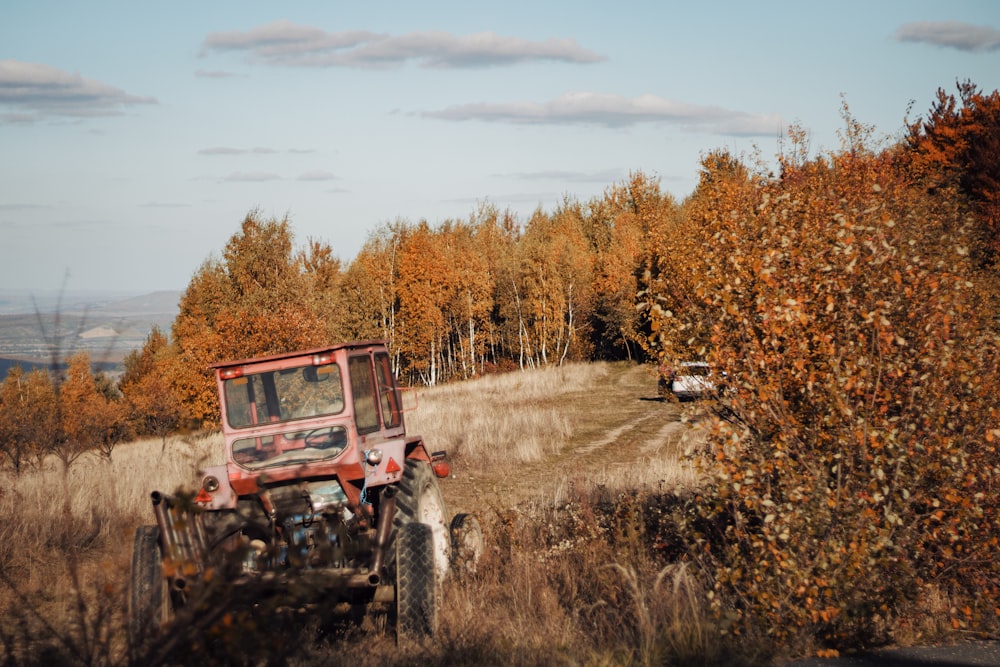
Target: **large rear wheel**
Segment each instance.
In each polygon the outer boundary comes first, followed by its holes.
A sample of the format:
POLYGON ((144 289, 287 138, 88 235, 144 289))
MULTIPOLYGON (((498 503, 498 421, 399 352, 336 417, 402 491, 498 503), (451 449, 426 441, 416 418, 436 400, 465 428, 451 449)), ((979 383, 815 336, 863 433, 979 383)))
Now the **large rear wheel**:
POLYGON ((395 540, 396 580, 396 619, 397 641, 403 643, 409 640, 432 636, 437 628, 437 584, 435 573, 433 533, 431 527, 423 523, 411 522, 400 527, 395 540))
POLYGON ((135 533, 128 600, 128 613, 127 626, 130 648, 134 655, 138 653, 144 644, 158 633, 161 628, 171 618, 171 603, 167 581, 163 574, 163 558, 159 538, 159 528, 155 526, 140 526, 135 533))
POLYGON ((451 556, 451 539, 444 500, 430 465, 424 461, 408 458, 405 463, 396 503, 396 511, 393 522, 394 533, 398 536, 402 526, 408 523, 415 522, 428 525, 432 533, 434 569, 439 582, 443 580, 450 566, 451 556))

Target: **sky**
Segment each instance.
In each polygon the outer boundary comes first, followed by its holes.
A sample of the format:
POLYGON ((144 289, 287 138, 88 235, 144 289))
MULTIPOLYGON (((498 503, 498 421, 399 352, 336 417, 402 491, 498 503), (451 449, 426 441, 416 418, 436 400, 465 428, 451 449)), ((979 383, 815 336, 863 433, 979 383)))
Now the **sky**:
POLYGON ((703 1, 638 0, 397 2, 336 0, 172 2, 0 0, 0 290, 111 290, 135 293, 184 289, 200 266, 221 252, 249 212, 289 221, 297 244, 321 240, 347 265, 375 231, 393 222, 466 220, 484 205, 514 213, 523 224, 537 208, 551 213, 566 200, 588 202, 637 171, 659 180, 662 189, 682 201, 697 183, 701 157, 716 149, 773 158, 790 125, 805 129, 813 152, 838 148, 842 105, 880 137, 899 138, 905 122, 927 114, 939 88, 955 94, 957 81, 971 80, 987 93, 1000 88, 1000 2, 978 0, 703 1))

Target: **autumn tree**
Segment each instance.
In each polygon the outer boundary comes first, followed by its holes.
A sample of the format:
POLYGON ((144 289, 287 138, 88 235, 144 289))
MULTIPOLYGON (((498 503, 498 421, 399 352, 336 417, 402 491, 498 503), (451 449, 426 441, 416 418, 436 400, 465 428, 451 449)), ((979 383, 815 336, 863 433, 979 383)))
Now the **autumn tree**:
POLYGON ((58 388, 58 428, 57 435, 52 444, 53 452, 67 467, 86 451, 97 450, 105 459, 110 459, 115 446, 122 440, 126 433, 123 427, 126 416, 120 403, 100 391, 98 383, 91 369, 90 358, 88 352, 79 352, 68 359, 68 369, 58 388))
POLYGON ((514 339, 506 336, 507 324, 501 314, 503 300, 509 292, 507 285, 512 266, 518 261, 517 246, 520 236, 520 230, 516 217, 509 211, 501 211, 491 204, 480 204, 467 225, 472 236, 467 252, 473 255, 466 261, 474 263, 473 267, 462 270, 466 300, 465 321, 468 327, 461 335, 468 335, 470 349, 473 344, 472 328, 475 327, 475 346, 480 370, 501 368, 509 364, 514 339))
POLYGON ((984 265, 994 265, 1000 255, 1000 148, 1000 90, 986 94, 969 80, 957 84, 958 97, 938 88, 936 99, 925 119, 919 119, 907 126, 906 159, 910 160, 914 171, 929 188, 938 189, 955 183, 973 204, 981 224, 981 238, 975 249, 975 258, 984 265))
POLYGON ((333 341, 349 339, 347 322, 352 305, 344 301, 344 270, 340 258, 334 255, 332 247, 327 243, 312 238, 307 240, 306 247, 299 252, 298 262, 306 283, 310 302, 309 308, 323 323, 326 341, 333 341))
POLYGON ((546 365, 572 359, 589 358, 589 327, 592 310, 593 260, 585 230, 583 209, 579 203, 567 201, 550 217, 539 210, 530 219, 520 240, 519 266, 516 278, 516 312, 519 335, 519 357, 523 361, 527 355, 530 365, 546 365))
POLYGON ((394 371, 399 372, 399 353, 396 345, 399 298, 397 290, 400 250, 405 225, 400 220, 390 225, 381 227, 370 234, 368 239, 345 273, 342 285, 344 302, 349 305, 345 309, 345 330, 350 338, 361 339, 382 339, 388 341, 390 350, 393 354, 394 371))
POLYGON ((682 206, 682 220, 665 221, 651 232, 640 286, 638 307, 645 317, 646 338, 643 343, 649 356, 669 362, 704 358, 708 352, 715 314, 704 308, 704 297, 710 293, 735 289, 748 290, 755 284, 746 264, 746 253, 741 250, 745 238, 754 236, 756 222, 743 211, 751 210, 761 184, 759 176, 729 151, 715 151, 703 158, 697 187, 682 206), (705 252, 717 260, 708 262, 705 252))
POLYGON ((318 297, 314 274, 322 281, 335 281, 337 272, 332 260, 322 248, 314 246, 304 254, 296 253, 288 220, 263 220, 253 211, 244 220, 239 231, 230 238, 220 260, 210 259, 197 272, 182 297, 172 331, 174 350, 169 363, 171 381, 191 418, 199 423, 217 423, 219 416, 209 364, 223 360, 244 358, 316 346, 329 342, 327 328, 316 306, 327 302, 318 297))
POLYGON ((210 364, 220 360, 221 336, 215 326, 215 319, 230 303, 224 268, 218 261, 209 260, 204 263, 192 278, 179 303, 179 311, 172 325, 173 350, 167 361, 168 377, 187 413, 195 424, 212 423, 218 411, 216 394, 208 370, 210 364))
POLYGON ((479 254, 476 243, 474 226, 458 221, 439 230, 444 264, 453 277, 445 308, 448 336, 443 361, 448 368, 447 377, 467 378, 476 375, 479 361, 485 349, 484 333, 488 328, 488 323, 492 308, 492 276, 489 271, 486 258, 479 254))
POLYGON ((167 436, 181 424, 185 413, 182 405, 170 380, 169 367, 169 357, 171 350, 168 339, 158 327, 154 327, 145 341, 141 349, 130 352, 123 361, 124 371, 119 381, 119 385, 127 409, 128 419, 137 435, 157 435, 165 448, 167 436))
POLYGON ((56 437, 56 397, 50 376, 45 369, 37 369, 26 372, 19 366, 13 366, 0 387, 0 451, 10 463, 18 476, 29 462, 41 458, 49 449, 49 445, 56 437))
POLYGON ((444 255, 435 234, 425 220, 420 222, 403 237, 400 247, 399 278, 398 286, 400 303, 399 312, 400 337, 397 343, 403 354, 409 361, 408 371, 417 375, 425 384, 434 385, 438 381, 439 359, 446 333, 445 327, 446 319, 444 309, 449 300, 454 284, 454 274, 444 262, 444 255))
POLYGON ((637 171, 626 182, 610 187, 602 197, 589 204, 588 232, 595 260, 594 285, 593 343, 598 359, 635 358, 632 346, 640 341, 640 312, 635 309, 636 294, 647 286, 641 281, 650 247, 662 233, 662 229, 677 216, 677 206, 672 197, 661 192, 657 181, 637 171))

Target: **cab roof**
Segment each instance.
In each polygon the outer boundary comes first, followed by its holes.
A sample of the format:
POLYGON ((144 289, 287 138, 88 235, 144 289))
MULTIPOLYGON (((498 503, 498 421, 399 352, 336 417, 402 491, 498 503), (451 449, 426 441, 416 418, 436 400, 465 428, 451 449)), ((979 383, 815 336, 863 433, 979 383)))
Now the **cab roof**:
POLYGON ((248 358, 237 360, 218 362, 209 365, 209 368, 216 369, 275 361, 279 360, 310 356, 319 354, 330 353, 341 350, 364 349, 376 347, 386 348, 387 340, 367 340, 344 342, 322 347, 308 349, 257 357, 248 358))

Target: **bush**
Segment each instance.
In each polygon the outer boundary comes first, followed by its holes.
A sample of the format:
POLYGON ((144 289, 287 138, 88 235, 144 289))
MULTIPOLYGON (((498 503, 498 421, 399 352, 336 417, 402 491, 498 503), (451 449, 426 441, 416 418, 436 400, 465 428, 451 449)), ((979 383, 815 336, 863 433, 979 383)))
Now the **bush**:
POLYGON ((1000 526, 996 489, 1000 467, 996 445, 997 337, 985 314, 976 311, 978 280, 970 261, 970 222, 964 199, 952 190, 927 194, 898 165, 894 151, 869 149, 868 130, 849 118, 843 150, 807 161, 799 152, 783 162, 780 178, 756 176, 726 155, 710 158, 687 212, 689 225, 663 241, 658 256, 671 267, 658 273, 648 300, 653 346, 668 357, 703 352, 728 375, 721 420, 711 437, 709 469, 715 479, 698 504, 679 517, 681 531, 697 536, 690 554, 712 583, 719 612, 730 605, 738 615, 737 631, 764 627, 772 638, 793 647, 815 641, 834 647, 883 641, 894 623, 942 592, 955 603, 950 622, 956 627, 984 628, 995 624, 1000 567, 994 558, 1000 526))

